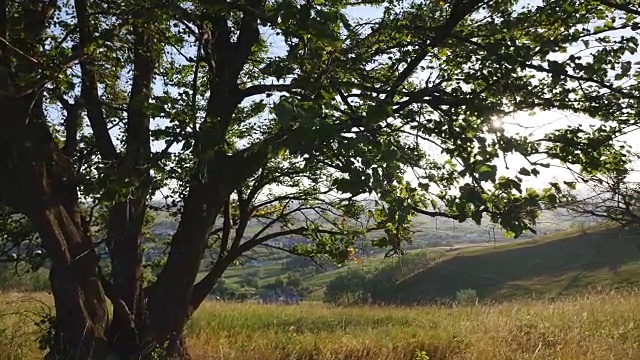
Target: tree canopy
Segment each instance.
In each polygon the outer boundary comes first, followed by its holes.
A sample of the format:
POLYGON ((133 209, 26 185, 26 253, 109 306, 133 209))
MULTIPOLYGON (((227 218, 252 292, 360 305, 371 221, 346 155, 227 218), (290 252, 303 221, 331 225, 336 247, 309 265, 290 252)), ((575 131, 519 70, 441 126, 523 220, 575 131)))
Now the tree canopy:
POLYGON ((632 59, 638 48, 638 7, 618 0, 554 0, 532 5, 512 0, 388 1, 313 0, 111 1, 2 0, 0 18, 0 107, 4 111, 0 136, 0 199, 4 229, 0 240, 14 259, 39 257, 41 246, 48 261, 57 316, 50 348, 51 356, 99 359, 110 355, 150 357, 160 351, 167 357, 188 357, 182 333, 186 322, 232 263, 256 246, 275 246, 269 241, 289 235, 301 241, 284 249, 305 256, 327 256, 338 262, 348 260, 350 248, 363 239, 401 254, 403 242, 411 240, 410 223, 415 214, 480 222, 487 218, 516 236, 535 229, 536 219, 545 204, 555 204, 564 184, 554 183, 543 189, 522 188, 523 178, 536 176, 556 160, 594 174, 611 172, 623 166, 627 150, 615 141, 637 125, 637 70, 632 59), (498 121, 511 114, 552 109, 585 114, 603 122, 595 128, 571 126, 535 139, 507 132, 498 121), (155 244, 144 232, 158 206, 150 200, 162 197, 180 222, 167 244, 155 244), (144 280, 144 248, 165 245, 167 252, 154 279, 144 280), (497 169, 505 154, 517 154, 529 160, 529 166, 502 174, 497 169), (207 250, 216 255, 204 278, 195 281, 207 250), (109 273, 97 253, 106 248, 109 273), (434 147, 447 158, 441 162, 426 147, 434 147), (113 305, 113 319, 108 317, 107 300, 113 305), (363 237, 372 230, 385 236, 363 237))

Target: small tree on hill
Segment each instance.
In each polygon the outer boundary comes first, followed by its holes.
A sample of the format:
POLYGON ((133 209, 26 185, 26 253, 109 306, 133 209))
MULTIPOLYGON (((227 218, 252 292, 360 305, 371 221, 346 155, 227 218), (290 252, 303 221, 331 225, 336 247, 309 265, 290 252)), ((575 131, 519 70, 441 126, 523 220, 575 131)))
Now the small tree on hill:
POLYGON ((621 168, 613 172, 602 174, 575 174, 578 180, 584 187, 579 191, 565 191, 558 206, 562 208, 568 210, 570 215, 577 217, 593 219, 597 221, 606 221, 616 223, 624 227, 640 225, 640 183, 629 179, 631 172, 628 168, 621 168))
POLYGON ((260 288, 261 281, 260 280, 260 275, 255 272, 251 272, 244 275, 242 280, 242 284, 248 287, 256 289, 260 288))
POLYGON ((370 275, 368 272, 358 268, 350 268, 342 272, 329 282, 325 288, 324 295, 324 301, 329 303, 342 305, 361 304, 366 302, 369 296, 368 287, 368 283, 370 275))

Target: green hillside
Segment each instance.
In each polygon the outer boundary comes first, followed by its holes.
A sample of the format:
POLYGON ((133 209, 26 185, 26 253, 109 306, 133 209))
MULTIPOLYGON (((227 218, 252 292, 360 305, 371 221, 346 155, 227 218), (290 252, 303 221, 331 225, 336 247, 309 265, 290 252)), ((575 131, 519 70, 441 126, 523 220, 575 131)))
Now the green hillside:
POLYGON ((285 269, 280 261, 257 267, 245 267, 237 266, 230 268, 224 277, 231 283, 241 285, 245 277, 259 271, 261 284, 271 283, 278 277, 284 278, 290 273, 296 273, 312 291, 306 298, 310 300, 322 300, 326 284, 350 269, 359 269, 366 272, 385 271, 399 281, 384 285, 385 290, 377 294, 373 300, 385 303, 409 304, 454 299, 459 290, 474 289, 481 300, 501 301, 516 298, 544 297, 551 298, 591 291, 595 288, 640 288, 640 230, 622 232, 616 228, 602 226, 560 232, 530 240, 518 241, 494 245, 490 243, 413 250, 404 258, 385 258, 378 256, 363 259, 362 263, 350 265, 326 272, 305 272, 285 269))
POLYGON ((504 300, 517 297, 555 297, 578 293, 596 288, 631 288, 640 287, 640 231, 621 231, 617 229, 601 227, 585 231, 565 232, 524 242, 488 247, 463 249, 449 254, 440 261, 430 263, 422 269, 408 274, 386 291, 383 297, 377 300, 385 302, 408 304, 455 298, 456 292, 463 289, 474 289, 481 300, 504 300))

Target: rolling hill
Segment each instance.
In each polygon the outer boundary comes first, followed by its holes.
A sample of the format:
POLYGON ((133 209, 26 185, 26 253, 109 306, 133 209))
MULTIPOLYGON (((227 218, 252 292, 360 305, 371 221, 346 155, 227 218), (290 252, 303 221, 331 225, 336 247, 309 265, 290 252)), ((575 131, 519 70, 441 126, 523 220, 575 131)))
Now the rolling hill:
POLYGON ((551 298, 590 291, 596 288, 640 288, 640 229, 622 231, 617 228, 602 226, 589 229, 568 231, 521 242, 492 246, 462 248, 447 252, 436 261, 425 261, 423 267, 397 276, 400 280, 385 290, 384 294, 375 300, 383 303, 414 304, 454 299, 459 290, 474 289, 481 300, 500 301, 516 298, 542 297, 551 298))
MULTIPOLYGON (((611 226, 600 225, 588 228, 562 231, 531 239, 494 243, 457 244, 453 246, 411 250, 405 259, 391 258, 384 259, 381 255, 365 258, 362 262, 320 273, 299 273, 305 284, 314 289, 308 300, 319 300, 323 298, 324 287, 332 280, 349 269, 359 269, 369 272, 380 271, 395 272, 392 278, 399 279, 374 300, 384 303, 411 304, 455 299, 457 291, 465 289, 474 289, 481 300, 498 301, 520 298, 542 297, 549 298, 587 292, 597 288, 640 288, 640 229, 622 231, 611 226)), ((224 277, 232 283, 240 283, 247 274, 260 269, 262 283, 272 282, 277 277, 284 277, 291 271, 283 268, 279 260, 271 264, 247 267, 231 267, 224 277)))

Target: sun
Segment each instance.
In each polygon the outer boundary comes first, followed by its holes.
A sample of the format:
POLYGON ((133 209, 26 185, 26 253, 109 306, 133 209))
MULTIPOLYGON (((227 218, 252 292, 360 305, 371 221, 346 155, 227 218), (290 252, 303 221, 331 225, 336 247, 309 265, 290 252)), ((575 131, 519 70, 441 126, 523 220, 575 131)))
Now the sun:
POLYGON ((502 120, 500 119, 493 119, 491 125, 494 129, 498 129, 502 128, 503 124, 502 120))

